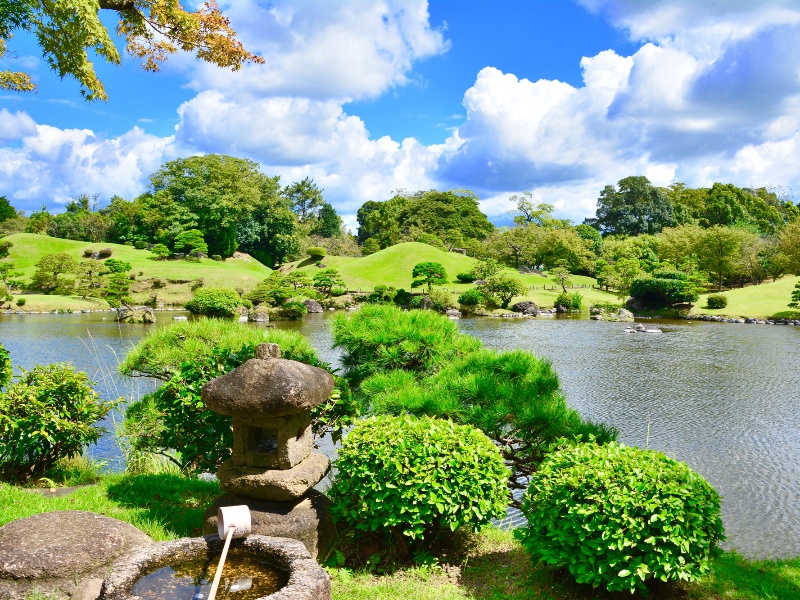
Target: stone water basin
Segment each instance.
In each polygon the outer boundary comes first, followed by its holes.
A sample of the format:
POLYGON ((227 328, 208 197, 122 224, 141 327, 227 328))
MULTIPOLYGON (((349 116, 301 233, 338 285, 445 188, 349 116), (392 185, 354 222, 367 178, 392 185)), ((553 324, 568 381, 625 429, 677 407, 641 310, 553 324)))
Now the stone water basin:
MULTIPOLYGON (((302 542, 285 538, 252 535, 246 538, 232 541, 217 596, 221 600, 331 600, 329 575, 312 559, 302 542)), ((124 558, 115 563, 111 575, 104 581, 100 599, 108 600, 206 600, 223 544, 216 534, 200 538, 188 538, 167 542, 155 543, 124 558)))

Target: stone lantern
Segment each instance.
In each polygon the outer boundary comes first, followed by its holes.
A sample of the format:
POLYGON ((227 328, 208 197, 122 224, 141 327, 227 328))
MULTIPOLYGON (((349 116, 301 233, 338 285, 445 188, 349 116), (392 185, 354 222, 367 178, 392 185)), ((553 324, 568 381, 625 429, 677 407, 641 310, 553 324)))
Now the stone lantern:
POLYGON ((202 399, 208 408, 221 414, 231 416, 234 440, 231 458, 220 465, 217 474, 221 488, 226 492, 206 513, 204 532, 216 532, 216 513, 219 506, 246 504, 250 507, 254 534, 294 538, 304 542, 314 557, 331 526, 326 497, 311 489, 329 472, 330 461, 324 454, 313 452, 309 411, 329 398, 334 386, 333 377, 325 370, 298 362, 280 358, 280 348, 275 344, 261 344, 257 349, 257 356, 232 371, 205 384, 202 390, 202 399))

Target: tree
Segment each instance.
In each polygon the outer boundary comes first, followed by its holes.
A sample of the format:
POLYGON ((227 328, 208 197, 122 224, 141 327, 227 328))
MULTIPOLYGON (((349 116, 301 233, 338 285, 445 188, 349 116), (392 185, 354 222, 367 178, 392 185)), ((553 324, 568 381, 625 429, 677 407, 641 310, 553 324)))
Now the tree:
POLYGON ((108 269, 111 273, 126 273, 132 269, 131 263, 117 259, 110 258, 102 262, 108 269))
POLYGON ((327 238, 338 237, 341 233, 341 220, 333 206, 326 202, 320 207, 316 223, 312 226, 312 233, 327 238))
MULTIPOLYGON (((142 60, 146 71, 160 71, 160 63, 179 50, 193 52, 199 59, 236 71, 246 62, 263 63, 264 59, 250 53, 235 38, 235 33, 213 0, 207 1, 201 9, 195 12, 185 10, 179 1, 144 0, 74 0, 59 2, 38 2, 24 0, 17 2, 3 2, 0 26, 0 57, 6 52, 6 42, 15 30, 27 30, 35 35, 45 60, 60 78, 71 77, 79 81, 81 95, 88 100, 107 100, 106 92, 90 59, 90 52, 115 65, 121 62, 120 54, 100 15, 101 10, 116 12, 119 18, 116 30, 118 35, 125 38, 127 54, 142 60)), ((0 76, 0 89, 19 91, 34 91, 36 86, 25 72, 1 71, 0 76)))
POLYGON ((281 191, 281 195, 288 201, 290 207, 298 216, 301 222, 307 220, 310 216, 315 215, 317 210, 322 208, 326 204, 322 194, 323 190, 318 187, 311 178, 305 177, 304 179, 287 186, 281 191))
POLYGON ((292 286, 295 290, 306 287, 311 287, 313 283, 312 279, 305 271, 293 271, 284 277, 284 282, 292 286))
POLYGON ((175 252, 182 252, 188 255, 193 252, 197 252, 208 253, 208 247, 204 240, 202 232, 196 229, 192 229, 179 234, 175 239, 174 246, 175 252))
POLYGON ((322 293, 329 298, 334 288, 345 288, 345 283, 339 274, 337 269, 331 268, 317 273, 313 278, 313 287, 322 293))
POLYGON ((169 248, 166 245, 162 244, 157 244, 150 250, 158 260, 163 260, 170 256, 170 252, 169 248))
POLYGON ((486 280, 493 276, 501 270, 501 267, 496 260, 488 257, 487 259, 480 261, 474 265, 470 272, 477 280, 486 280))
POLYGON ((0 223, 10 219, 16 218, 17 212, 7 199, 3 194, 0 198, 0 223))
POLYGON ((794 291, 793 289, 791 296, 791 302, 787 305, 791 308, 800 309, 800 283, 796 283, 794 291))
POLYGON ((84 299, 90 296, 100 296, 103 283, 102 276, 111 272, 103 262, 92 260, 80 262, 76 270, 76 290, 84 299))
POLYGON ((422 262, 415 265, 412 272, 412 277, 417 278, 412 283, 412 287, 418 287, 423 285, 427 285, 427 290, 430 294, 433 284, 442 285, 447 283, 447 275, 443 264, 432 262, 422 262))
POLYGON ((716 226, 705 231, 702 240, 698 253, 701 267, 717 276, 718 290, 722 290, 724 276, 732 274, 737 265, 737 259, 740 255, 745 232, 734 228, 716 226))
POLYGON ((800 219, 787 225, 781 233, 779 237, 777 248, 786 266, 786 271, 800 276, 800 219))
POLYGON ((544 228, 562 227, 565 225, 564 221, 555 218, 551 215, 554 211, 554 205, 543 203, 534 204, 532 191, 524 191, 521 196, 513 195, 508 200, 516 204, 516 210, 519 214, 514 216, 514 222, 518 225, 524 225, 533 224, 544 228))
POLYGON ((651 185, 649 180, 643 176, 631 176, 618 181, 619 190, 612 185, 605 186, 598 199, 596 219, 586 219, 586 224, 597 228, 604 234, 614 234, 637 235, 658 233, 664 227, 668 227, 674 224, 673 206, 661 190, 651 185))
POLYGON ((76 270, 78 264, 76 260, 66 253, 44 255, 35 265, 37 269, 32 278, 32 282, 31 286, 46 293, 54 293, 61 287, 59 277, 62 275, 72 273, 76 270))
POLYGON ((361 248, 362 254, 366 256, 374 253, 380 251, 380 246, 374 238, 371 237, 365 240, 361 248))
POLYGON ((368 239, 375 239, 372 237, 379 232, 367 228, 367 220, 369 215, 373 212, 381 209, 383 203, 370 200, 364 203, 357 211, 357 224, 358 222, 357 238, 359 243, 365 244, 368 239))
POLYGON ((506 273, 499 273, 489 279, 481 289, 485 292, 497 297, 501 303, 501 308, 507 308, 513 297, 523 295, 527 289, 525 285, 519 278, 506 273))
POLYGON ((559 261, 559 265, 555 268, 551 269, 549 273, 552 280, 559 284, 562 288, 563 293, 567 294, 567 286, 571 284, 570 276, 571 274, 567 267, 567 263, 564 261, 559 261))
POLYGON ((0 240, 0 259, 8 257, 10 252, 10 248, 13 246, 13 243, 7 240, 0 240))

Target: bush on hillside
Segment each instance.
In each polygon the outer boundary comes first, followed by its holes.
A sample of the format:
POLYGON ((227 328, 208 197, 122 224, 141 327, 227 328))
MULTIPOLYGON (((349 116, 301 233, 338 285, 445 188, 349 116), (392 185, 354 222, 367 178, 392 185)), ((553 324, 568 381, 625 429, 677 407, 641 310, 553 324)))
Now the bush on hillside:
POLYGON ((670 459, 658 452, 612 444, 602 446, 584 444, 552 453, 532 477, 523 501, 523 511, 528 520, 528 528, 517 529, 517 536, 535 561, 566 568, 578 583, 604 587, 609 591, 646 591, 648 584, 656 581, 692 581, 710 572, 711 558, 717 542, 725 539, 720 513, 720 499, 713 487, 683 463, 670 459))
POLYGON ((155 255, 158 260, 163 260, 169 257, 171 253, 169 249, 166 245, 159 243, 149 250, 155 255))
POLYGON ((486 436, 474 428, 432 418, 417 418, 406 415, 373 417, 357 423, 342 442, 335 465, 338 471, 329 495, 332 501, 331 512, 335 520, 359 531, 380 532, 397 539, 431 539, 437 530, 467 527, 474 531, 505 515, 508 499, 506 480, 509 474, 497 449, 486 436))
POLYGON ((316 259, 320 259, 327 255, 327 249, 320 247, 308 247, 306 253, 311 257, 316 259))
POLYGON ((241 299, 238 293, 234 290, 226 288, 203 288, 196 291, 192 299, 185 304, 185 308, 193 314, 217 318, 232 318, 236 316, 237 312, 237 308, 240 304, 241 299))
POLYGON ((72 366, 67 364, 54 364, 45 366, 36 366, 30 371, 23 370, 18 380, 8 386, 5 392, 0 394, 0 474, 5 479, 13 479, 20 483, 39 477, 59 459, 81 452, 85 445, 97 442, 105 430, 95 424, 113 408, 113 403, 100 401, 85 373, 74 371, 72 366))
POLYGON ((474 282, 477 278, 474 274, 470 273, 459 273, 455 276, 457 280, 462 283, 470 283, 474 282))
POLYGON ((134 241, 134 248, 139 249, 145 249, 148 245, 146 241, 142 240, 138 240, 134 241))
POLYGON ((698 296, 695 286, 684 273, 673 271, 658 271, 647 277, 638 278, 633 281, 630 291, 630 295, 640 301, 644 306, 658 308, 678 303, 697 301, 698 296))
POLYGON ((728 303, 728 300, 726 296, 719 294, 712 294, 707 297, 707 308, 712 309, 721 309, 726 307, 728 303))
POLYGON ((12 365, 9 353, 0 342, 0 390, 6 386, 11 380, 13 372, 12 371, 12 365))
POLYGON ((458 300, 461 305, 468 307, 474 307, 484 303, 484 296, 480 289, 476 288, 471 288, 459 295, 458 300))
POLYGON ((26 298, 22 297, 18 297, 16 301, 16 305, 19 307, 23 307, 26 303, 26 298))

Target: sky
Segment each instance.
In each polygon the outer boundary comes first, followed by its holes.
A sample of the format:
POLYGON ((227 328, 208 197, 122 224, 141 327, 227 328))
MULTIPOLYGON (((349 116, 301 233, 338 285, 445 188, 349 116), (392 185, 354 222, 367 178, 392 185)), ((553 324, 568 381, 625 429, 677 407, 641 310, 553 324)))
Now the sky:
MULTIPOLYGON (((77 194, 97 195, 103 205, 115 194, 131 199, 147 190, 150 175, 167 161, 196 154, 221 153, 256 160, 265 174, 280 176, 283 185, 311 176, 354 232, 356 210, 367 200, 387 200, 395 190, 470 189, 481 198, 481 208, 497 225, 510 222, 511 195, 532 191, 534 200, 555 205, 557 216, 579 222, 594 215, 599 191, 629 175, 645 175, 657 186, 680 182, 695 187, 726 181, 741 186, 774 186, 798 199, 800 164, 800 0, 503 0, 492 2, 473 0, 239 0, 218 3, 247 48, 267 59, 265 65, 249 65, 234 73, 203 63, 186 54, 172 56, 159 73, 146 73, 135 59, 126 56, 120 66, 94 62, 109 95, 108 103, 82 101, 76 82, 53 75, 31 35, 19 32, 8 44, 14 55, 0 61, 1 69, 28 70, 40 88, 36 94, 0 93, 0 191, 16 208, 30 212, 44 205, 56 213, 77 194)), ((113 14, 103 18, 113 27, 113 14)))

